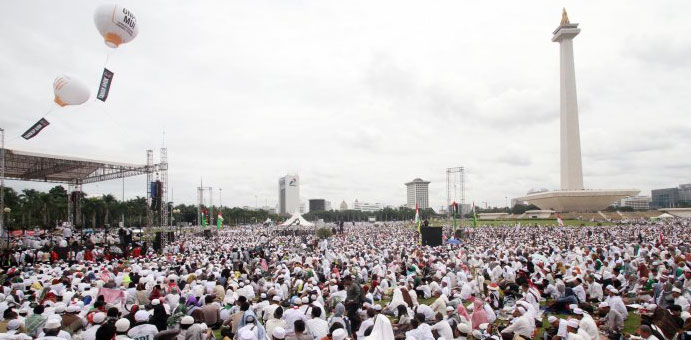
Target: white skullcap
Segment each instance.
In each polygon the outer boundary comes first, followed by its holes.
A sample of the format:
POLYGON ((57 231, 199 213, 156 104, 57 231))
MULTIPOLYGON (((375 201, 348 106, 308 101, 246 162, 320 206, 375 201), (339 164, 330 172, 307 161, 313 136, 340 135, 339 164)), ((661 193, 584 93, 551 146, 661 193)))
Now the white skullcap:
POLYGON ((94 324, 100 324, 104 322, 106 318, 106 314, 101 312, 99 312, 94 314, 92 319, 94 324))
POLYGON ((574 308, 573 311, 573 313, 579 315, 581 315, 585 312, 582 309, 578 308, 574 308))
POLYGON ((281 327, 277 327, 273 329, 272 336, 277 339, 285 339, 286 333, 285 329, 281 327))
POLYGON ((135 312, 135 321, 138 322, 144 322, 149 320, 150 314, 147 312, 142 310, 135 312))
POLYGON ((458 330, 462 333, 464 333, 469 336, 469 332, 470 334, 472 330, 471 326, 466 323, 459 323, 457 326, 458 330))
POLYGON ((473 338, 478 339, 482 339, 483 335, 481 331, 476 329, 477 330, 473 330, 472 333, 473 338))
POLYGON ((567 325, 569 326, 567 327, 577 328, 579 327, 579 323, 578 320, 573 319, 569 319, 567 325))
POLYGON ((280 302, 281 300, 279 296, 278 295, 274 295, 272 299, 273 301, 280 302))
POLYGON ((303 297, 301 300, 302 303, 305 304, 309 303, 309 298, 307 297, 303 297))
POLYGON ((130 321, 128 319, 122 318, 118 320, 115 322, 116 331, 121 333, 125 332, 129 329, 130 325, 130 321))
POLYGON ((558 318, 552 315, 548 316, 548 322, 551 323, 552 323, 558 320, 558 318))
POLYGON ((347 335, 344 329, 341 328, 335 329, 332 334, 332 339, 335 340, 343 340, 345 339, 347 335))
POLYGON ((153 299, 151 302, 152 305, 155 306, 160 304, 161 303, 159 299, 153 299))
POLYGON ((21 322, 17 319, 11 319, 7 324, 7 330, 16 330, 20 328, 21 326, 21 322))
POLYGON ((45 324, 44 328, 47 329, 51 329, 60 328, 61 326, 61 322, 59 318, 48 318, 48 319, 45 324))
POLYGON ((609 304, 608 303, 603 301, 604 302, 599 303, 598 307, 600 308, 604 308, 609 307, 609 304))
POLYGON ((194 322, 194 318, 191 316, 185 316, 181 319, 180 324, 183 325, 192 325, 194 322))

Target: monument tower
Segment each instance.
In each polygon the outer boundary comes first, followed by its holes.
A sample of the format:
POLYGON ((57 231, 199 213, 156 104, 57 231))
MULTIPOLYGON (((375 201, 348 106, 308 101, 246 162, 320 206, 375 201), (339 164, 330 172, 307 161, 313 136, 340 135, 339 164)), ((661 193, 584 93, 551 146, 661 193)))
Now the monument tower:
POLYGON ((570 23, 565 9, 564 8, 560 25, 553 33, 552 41, 560 43, 560 152, 561 190, 584 190, 583 181, 580 141, 577 97, 573 49, 573 40, 580 32, 577 23, 570 23))
POLYGON ((641 191, 634 189, 608 189, 584 190, 583 179, 576 86, 573 47, 573 39, 581 32, 576 23, 571 24, 564 8, 560 24, 553 33, 552 41, 560 43, 560 160, 561 190, 531 193, 524 197, 517 198, 518 201, 527 202, 537 205, 541 210, 551 210, 561 212, 575 212, 596 211, 604 209, 614 202, 626 197, 636 195, 641 191))

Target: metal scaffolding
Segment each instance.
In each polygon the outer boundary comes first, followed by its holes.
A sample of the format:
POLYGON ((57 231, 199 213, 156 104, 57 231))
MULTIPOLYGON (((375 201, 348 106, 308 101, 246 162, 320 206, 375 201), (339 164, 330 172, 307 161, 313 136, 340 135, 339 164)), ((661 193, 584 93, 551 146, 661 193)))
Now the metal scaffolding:
POLYGON ((75 225, 81 225, 81 200, 82 185, 87 184, 147 174, 147 203, 149 207, 147 215, 147 226, 152 226, 152 221, 150 183, 154 173, 162 175, 166 180, 165 186, 167 186, 167 151, 161 151, 166 157, 158 164, 153 164, 153 150, 147 150, 147 161, 146 165, 110 162, 21 151, 5 149, 0 144, 0 162, 3 166, 0 172, 0 193, 4 187, 4 179, 24 181, 30 181, 60 183, 68 185, 68 198, 77 197, 75 200, 68 199, 69 222, 75 225))
POLYGON ((447 168, 446 172, 447 178, 447 199, 446 203, 447 219, 451 217, 451 206, 454 201, 459 205, 459 210, 461 210, 465 203, 465 194, 464 167, 455 167, 451 168, 447 168))

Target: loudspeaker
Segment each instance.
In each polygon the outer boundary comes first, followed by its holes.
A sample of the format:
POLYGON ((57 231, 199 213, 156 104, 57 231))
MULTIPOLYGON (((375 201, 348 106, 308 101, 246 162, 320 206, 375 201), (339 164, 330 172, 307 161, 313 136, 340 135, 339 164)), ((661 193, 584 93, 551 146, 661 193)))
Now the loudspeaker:
POLYGON ((153 243, 153 247, 156 252, 160 251, 162 248, 162 233, 160 232, 156 232, 155 234, 155 238, 153 243))
POLYGON ((175 240, 175 236, 173 231, 169 231, 168 234, 168 242, 174 242, 175 240))
POLYGON ((209 229, 205 230, 204 229, 203 235, 204 233, 204 237, 209 238, 211 238, 211 230, 207 230, 209 229))
POLYGON ((438 227, 420 227, 421 233, 422 245, 434 246, 438 246, 442 244, 442 229, 444 228, 438 227))

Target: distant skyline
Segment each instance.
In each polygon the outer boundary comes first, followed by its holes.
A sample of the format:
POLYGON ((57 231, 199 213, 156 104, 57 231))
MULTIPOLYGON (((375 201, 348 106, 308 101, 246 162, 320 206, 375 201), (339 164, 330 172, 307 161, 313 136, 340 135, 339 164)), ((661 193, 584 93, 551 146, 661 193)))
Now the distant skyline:
MULTIPOLYGON (((691 71, 691 26, 687 18, 691 2, 610 1, 606 2, 560 1, 466 3, 448 0, 422 4, 393 1, 211 1, 193 4, 164 1, 118 1, 137 15, 139 36, 114 51, 105 46, 93 23, 93 11, 101 1, 59 1, 9 2, 0 30, 4 53, 0 56, 1 126, 7 130, 6 145, 12 149, 131 163, 146 163, 145 149, 159 149, 165 140, 170 164, 171 197, 177 203, 194 204, 200 177, 217 192, 222 187, 224 206, 277 205, 277 178, 295 172, 301 177, 301 199, 324 198, 337 207, 344 199, 350 207, 355 200, 398 206, 406 203, 405 182, 417 177, 429 180, 429 205, 436 210, 446 202, 445 171, 447 167, 465 166, 467 202, 500 206, 534 188, 559 188, 559 47, 549 39, 559 23, 563 6, 582 31, 574 44, 585 188, 638 188, 646 196, 654 188, 665 188, 691 182, 691 123, 687 101, 691 71), (62 72, 79 77, 91 87, 92 100, 81 106, 55 111, 47 118, 52 124, 29 142, 17 137, 43 115, 51 104, 53 79, 62 72), (108 68, 116 72, 106 104, 93 99, 108 54, 108 68)), ((121 180, 83 186, 90 195, 109 193, 121 199, 121 180)), ((145 176, 125 179, 125 198, 146 195, 145 176)), ((9 187, 48 189, 52 184, 6 182, 9 187)))

